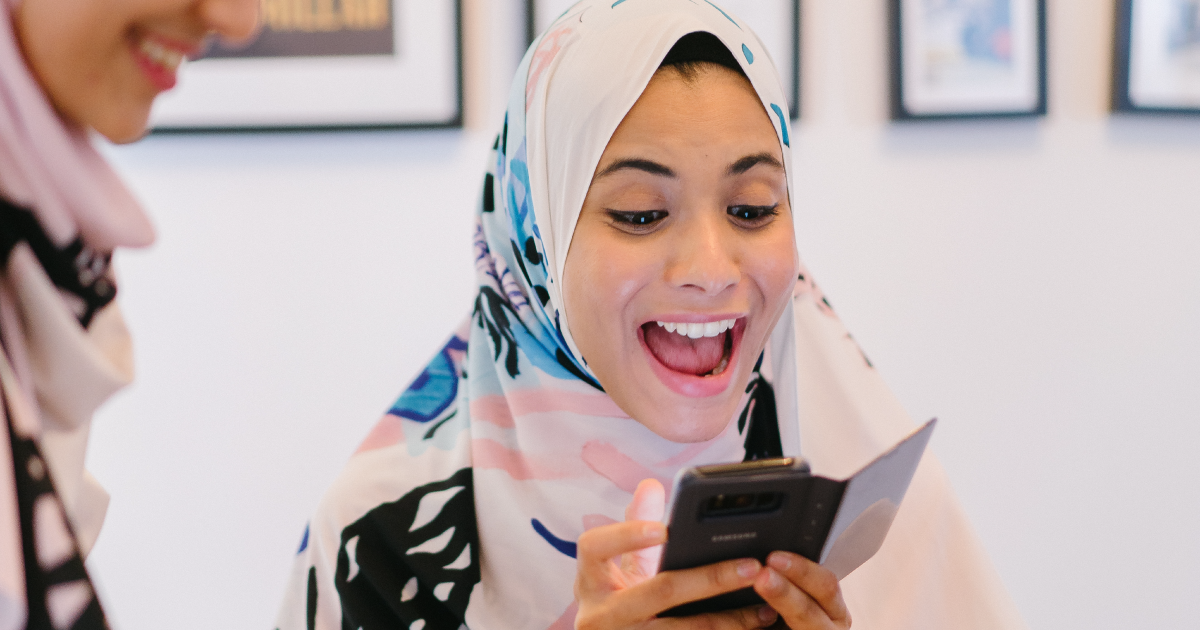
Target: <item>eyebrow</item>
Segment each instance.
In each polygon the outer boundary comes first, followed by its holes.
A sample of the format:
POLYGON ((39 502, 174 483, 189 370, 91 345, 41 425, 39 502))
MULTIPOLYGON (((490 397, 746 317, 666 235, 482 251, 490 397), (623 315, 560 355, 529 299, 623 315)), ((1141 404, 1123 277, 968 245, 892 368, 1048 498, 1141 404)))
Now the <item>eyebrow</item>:
POLYGON ((727 175, 739 175, 745 173, 756 165, 763 164, 781 169, 783 168, 782 164, 773 156, 765 152, 743 157, 732 164, 727 170, 727 175))
POLYGON ((619 160, 611 164, 598 174, 597 173, 596 180, 617 171, 627 169, 640 170, 652 174, 672 178, 676 178, 676 173, 668 167, 647 159, 634 158, 619 160))
MULTIPOLYGON (((676 172, 664 165, 644 158, 630 158, 615 161, 596 175, 595 180, 618 171, 627 169, 638 170, 651 174, 671 178, 677 178, 676 172)), ((742 157, 727 168, 726 175, 741 175, 757 165, 762 164, 782 169, 783 165, 773 156, 765 152, 742 157)))

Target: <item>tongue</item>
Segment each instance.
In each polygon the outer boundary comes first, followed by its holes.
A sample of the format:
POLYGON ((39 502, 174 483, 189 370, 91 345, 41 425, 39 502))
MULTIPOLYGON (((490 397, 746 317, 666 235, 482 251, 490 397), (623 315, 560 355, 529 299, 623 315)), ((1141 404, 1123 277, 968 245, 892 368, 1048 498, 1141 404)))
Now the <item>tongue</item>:
POLYGON ((693 339, 666 330, 653 322, 643 327, 644 339, 651 353, 665 366, 675 371, 697 375, 705 375, 717 368, 723 358, 726 332, 714 337, 704 337, 693 339))

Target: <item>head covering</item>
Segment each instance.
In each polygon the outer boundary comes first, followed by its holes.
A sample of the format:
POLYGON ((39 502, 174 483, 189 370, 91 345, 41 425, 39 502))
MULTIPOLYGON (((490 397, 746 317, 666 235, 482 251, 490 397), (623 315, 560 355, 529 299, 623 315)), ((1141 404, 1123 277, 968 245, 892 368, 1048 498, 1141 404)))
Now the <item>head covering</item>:
POLYGON ((107 494, 83 466, 93 410, 132 378, 131 345, 120 312, 111 301, 116 289, 107 264, 115 247, 149 245, 154 232, 141 208, 91 144, 90 131, 61 118, 27 66, 17 39, 12 17, 18 1, 0 0, 0 264, 0 388, 5 429, 0 430, 0 630, 31 627, 103 628, 104 620, 82 561, 98 534, 108 502, 107 494))
MULTIPOLYGON (((608 141, 676 42, 691 32, 711 32, 733 53, 774 125, 789 173, 792 165, 786 99, 767 50, 738 18, 706 0, 583 0, 561 15, 529 49, 519 68, 483 188, 475 237, 476 274, 479 290, 473 313, 370 433, 322 501, 303 538, 278 625, 280 630, 358 627, 510 629, 573 628, 574 620, 575 541, 585 529, 621 519, 638 481, 649 477, 669 481, 682 467, 801 451, 801 438, 828 441, 829 448, 813 449, 816 470, 854 470, 912 427, 835 318, 806 272, 799 276, 793 303, 783 312, 740 406, 723 433, 706 442, 681 445, 658 436, 619 409, 580 358, 563 304, 561 282, 571 238, 593 174, 608 141), (800 415, 820 416, 827 411, 850 423, 844 428, 795 420, 800 415), (812 348, 799 352, 797 338, 812 348)), ((880 580, 888 594, 904 586, 880 580)))

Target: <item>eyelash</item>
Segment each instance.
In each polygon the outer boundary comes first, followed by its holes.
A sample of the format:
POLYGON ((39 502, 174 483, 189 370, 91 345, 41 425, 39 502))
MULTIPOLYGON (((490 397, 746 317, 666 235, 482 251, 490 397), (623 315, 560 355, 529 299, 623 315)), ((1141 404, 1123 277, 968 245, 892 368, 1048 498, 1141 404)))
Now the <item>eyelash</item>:
MULTIPOLYGON (((664 210, 638 211, 624 211, 608 210, 608 215, 613 222, 628 230, 643 231, 648 231, 653 229, 655 225, 669 216, 668 212, 664 210)), ((759 224, 764 223, 770 218, 778 215, 778 203, 770 206, 737 205, 727 208, 727 214, 742 224, 759 224)))
POLYGON ((640 211, 623 211, 609 210, 608 215, 613 222, 623 228, 636 231, 647 231, 651 229, 658 223, 668 216, 668 212, 664 210, 640 211))
POLYGON ((763 222, 770 217, 778 216, 778 203, 770 206, 762 206, 740 205, 729 207, 727 211, 729 215, 742 222, 755 223, 763 222), (743 216, 750 213, 753 216, 743 216))

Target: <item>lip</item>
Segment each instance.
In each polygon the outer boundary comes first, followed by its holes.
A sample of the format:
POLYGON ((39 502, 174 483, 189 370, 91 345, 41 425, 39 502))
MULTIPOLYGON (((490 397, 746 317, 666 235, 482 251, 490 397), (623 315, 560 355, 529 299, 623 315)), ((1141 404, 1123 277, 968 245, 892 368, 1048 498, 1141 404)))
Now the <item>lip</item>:
POLYGON ((165 48, 171 49, 187 58, 193 58, 199 55, 202 50, 202 46, 154 33, 135 32, 128 38, 128 44, 135 62, 152 85, 159 91, 166 91, 174 88, 177 83, 177 68, 169 69, 148 56, 141 48, 141 41, 147 40, 165 48))
POLYGON ((705 398, 717 395, 727 390, 737 368, 742 338, 746 327, 746 316, 738 314, 710 315, 691 313, 665 316, 647 321, 637 327, 638 340, 652 370, 662 383, 674 392, 684 396, 695 398, 705 398), (728 365, 721 374, 713 376, 700 376, 679 372, 665 366, 657 359, 646 344, 642 325, 659 321, 682 323, 705 323, 719 321, 723 319, 736 319, 736 323, 730 331, 733 335, 728 365))

